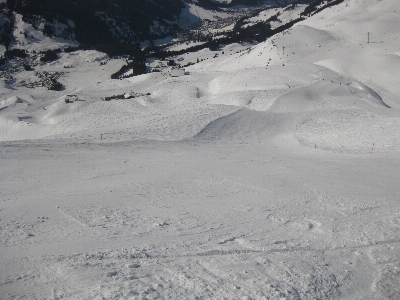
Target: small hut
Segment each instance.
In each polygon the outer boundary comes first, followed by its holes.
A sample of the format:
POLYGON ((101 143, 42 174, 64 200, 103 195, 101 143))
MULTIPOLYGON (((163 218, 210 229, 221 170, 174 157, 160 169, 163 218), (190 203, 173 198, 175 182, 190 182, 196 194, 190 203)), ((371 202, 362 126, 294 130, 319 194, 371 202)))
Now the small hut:
POLYGON ((73 95, 69 94, 71 95, 66 95, 65 97, 65 101, 66 103, 70 103, 74 101, 77 101, 78 99, 77 95, 73 95))

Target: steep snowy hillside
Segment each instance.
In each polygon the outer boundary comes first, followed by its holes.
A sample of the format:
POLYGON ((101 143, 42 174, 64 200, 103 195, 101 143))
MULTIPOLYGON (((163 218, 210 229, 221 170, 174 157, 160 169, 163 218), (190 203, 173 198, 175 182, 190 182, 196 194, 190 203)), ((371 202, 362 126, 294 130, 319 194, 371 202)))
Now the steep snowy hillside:
MULTIPOLYGON (((41 55, 13 60, 1 74, 0 101, 0 299, 383 299, 400 299, 400 189, 398 171, 400 167, 400 17, 397 0, 345 0, 340 4, 326 8, 261 43, 245 42, 219 46, 217 52, 206 48, 161 59, 147 57, 146 68, 155 72, 117 80, 109 79, 110 75, 127 63, 125 58, 111 58, 95 50, 57 53, 58 59, 44 63, 41 55), (186 75, 171 77, 175 63, 185 67, 186 75), (51 78, 62 84, 60 91, 46 89, 51 78)), ((280 10, 279 21, 293 18, 299 6, 290 11, 280 10)), ((262 11, 248 22, 269 18, 268 11, 262 11)))
POLYGON ((166 2, 157 0, 150 1, 96 0, 72 1, 52 0, 20 1, 8 0, 0 2, 0 43, 4 44, 8 49, 17 48, 33 50, 32 46, 44 43, 41 50, 45 50, 49 40, 54 40, 55 44, 78 43, 88 46, 93 46, 114 44, 151 43, 158 39, 171 39, 183 31, 190 29, 197 29, 206 22, 229 18, 232 24, 240 16, 253 13, 261 4, 265 7, 281 5, 292 1, 269 1, 235 0, 230 3, 206 0, 190 1, 170 0, 166 2))
POLYGON ((171 43, 210 42, 226 44, 242 41, 261 41, 291 26, 306 16, 310 16, 328 7, 339 4, 342 0, 304 0, 299 4, 294 0, 270 0, 266 1, 248 0, 236 0, 229 3, 208 0, 188 1, 170 0, 168 4, 161 1, 95 1, 91 0, 79 1, 19 1, 10 0, 0 3, 0 42, 4 47, 0 53, 4 55, 4 50, 21 49, 28 51, 40 51, 80 44, 83 49, 95 49, 113 55, 130 55, 129 46, 140 45, 144 47, 169 47, 171 43))
POLYGON ((183 3, 178 0, 158 1, 160 0, 145 1, 129 0, 131 1, 115 0, 91 0, 77 1, 49 0, 21 1, 7 0, 7 7, 19 14, 23 15, 26 21, 34 26, 44 25, 48 36, 63 37, 70 37, 72 32, 81 43, 93 45, 107 43, 113 43, 117 42, 128 43, 145 38, 149 38, 167 33, 174 32, 174 25, 176 20, 179 16, 183 3))

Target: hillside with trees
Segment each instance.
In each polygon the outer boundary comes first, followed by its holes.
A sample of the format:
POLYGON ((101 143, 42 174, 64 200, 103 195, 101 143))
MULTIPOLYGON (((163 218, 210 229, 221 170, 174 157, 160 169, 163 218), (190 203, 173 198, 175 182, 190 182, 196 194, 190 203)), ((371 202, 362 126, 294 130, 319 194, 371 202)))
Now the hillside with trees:
POLYGON ((45 21, 45 33, 49 36, 54 36, 57 30, 55 27, 58 21, 69 26, 67 30, 73 31, 77 39, 80 43, 93 45, 113 42, 116 43, 134 43, 146 39, 154 39, 161 35, 152 32, 157 32, 157 27, 152 31, 150 28, 156 23, 163 30, 158 30, 164 34, 170 34, 178 29, 175 22, 185 4, 179 0, 170 0, 166 1, 156 0, 151 1, 131 0, 73 0, 69 1, 55 0, 45 0, 27 1, 7 0, 7 6, 10 10, 23 15, 25 21, 37 26, 40 22, 45 21))

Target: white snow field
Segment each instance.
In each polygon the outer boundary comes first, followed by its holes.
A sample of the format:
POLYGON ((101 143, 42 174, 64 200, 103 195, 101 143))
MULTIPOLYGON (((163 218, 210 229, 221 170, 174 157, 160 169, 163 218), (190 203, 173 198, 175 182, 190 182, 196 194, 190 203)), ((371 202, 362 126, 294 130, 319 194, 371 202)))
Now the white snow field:
MULTIPOLYGON (((113 59, 100 66, 108 57, 93 51, 66 53, 56 62, 36 67, 34 71, 66 71, 59 80, 66 88, 60 92, 1 84, 0 100, 0 299, 400 299, 400 9, 398 0, 346 0, 339 5, 329 8, 259 45, 230 45, 217 52, 204 51, 183 55, 185 64, 198 58, 205 59, 187 68, 191 75, 172 77, 162 72, 118 80, 107 79, 125 62, 113 59), (127 93, 137 96, 129 99, 104 101, 100 98, 127 93), (77 94, 77 99, 65 104, 66 94, 77 94), (368 45, 367 32, 372 32, 368 45)), ((18 82, 31 79, 33 71, 14 74, 18 82)))

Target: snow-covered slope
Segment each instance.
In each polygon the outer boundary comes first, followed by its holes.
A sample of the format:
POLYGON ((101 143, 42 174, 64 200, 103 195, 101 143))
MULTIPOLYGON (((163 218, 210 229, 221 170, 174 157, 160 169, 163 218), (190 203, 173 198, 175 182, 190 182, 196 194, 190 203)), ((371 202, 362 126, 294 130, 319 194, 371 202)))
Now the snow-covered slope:
MULTIPOLYGON (((230 44, 217 51, 204 50, 180 55, 179 60, 190 75, 170 77, 171 67, 159 67, 162 71, 120 80, 109 80, 109 75, 125 63, 123 59, 111 59, 95 50, 60 54, 60 59, 48 64, 37 64, 34 71, 16 71, 0 87, 0 270, 0 299, 7 299, 290 299, 399 299, 400 223, 399 185, 400 121, 399 59, 400 19, 397 0, 346 0, 340 4, 327 9, 260 44, 230 44), (32 89, 23 86, 45 72, 59 72, 64 90, 56 92, 40 87, 32 89), (118 95, 135 96, 117 100, 103 101, 106 97, 118 95)), ((156 59, 147 62, 152 66, 167 64, 156 59)))
POLYGON ((54 49, 62 47, 75 46, 80 44, 75 40, 75 36, 72 31, 68 36, 64 31, 68 32, 69 27, 73 28, 74 26, 73 22, 69 20, 70 26, 67 21, 65 24, 54 21, 54 26, 56 29, 52 38, 42 33, 46 22, 45 20, 38 20, 34 29, 33 25, 28 23, 23 20, 23 16, 19 14, 15 14, 13 35, 15 39, 10 44, 10 49, 13 48, 23 49, 30 52, 35 51, 37 52, 49 49, 54 49), (64 32, 65 38, 61 37, 64 32))

